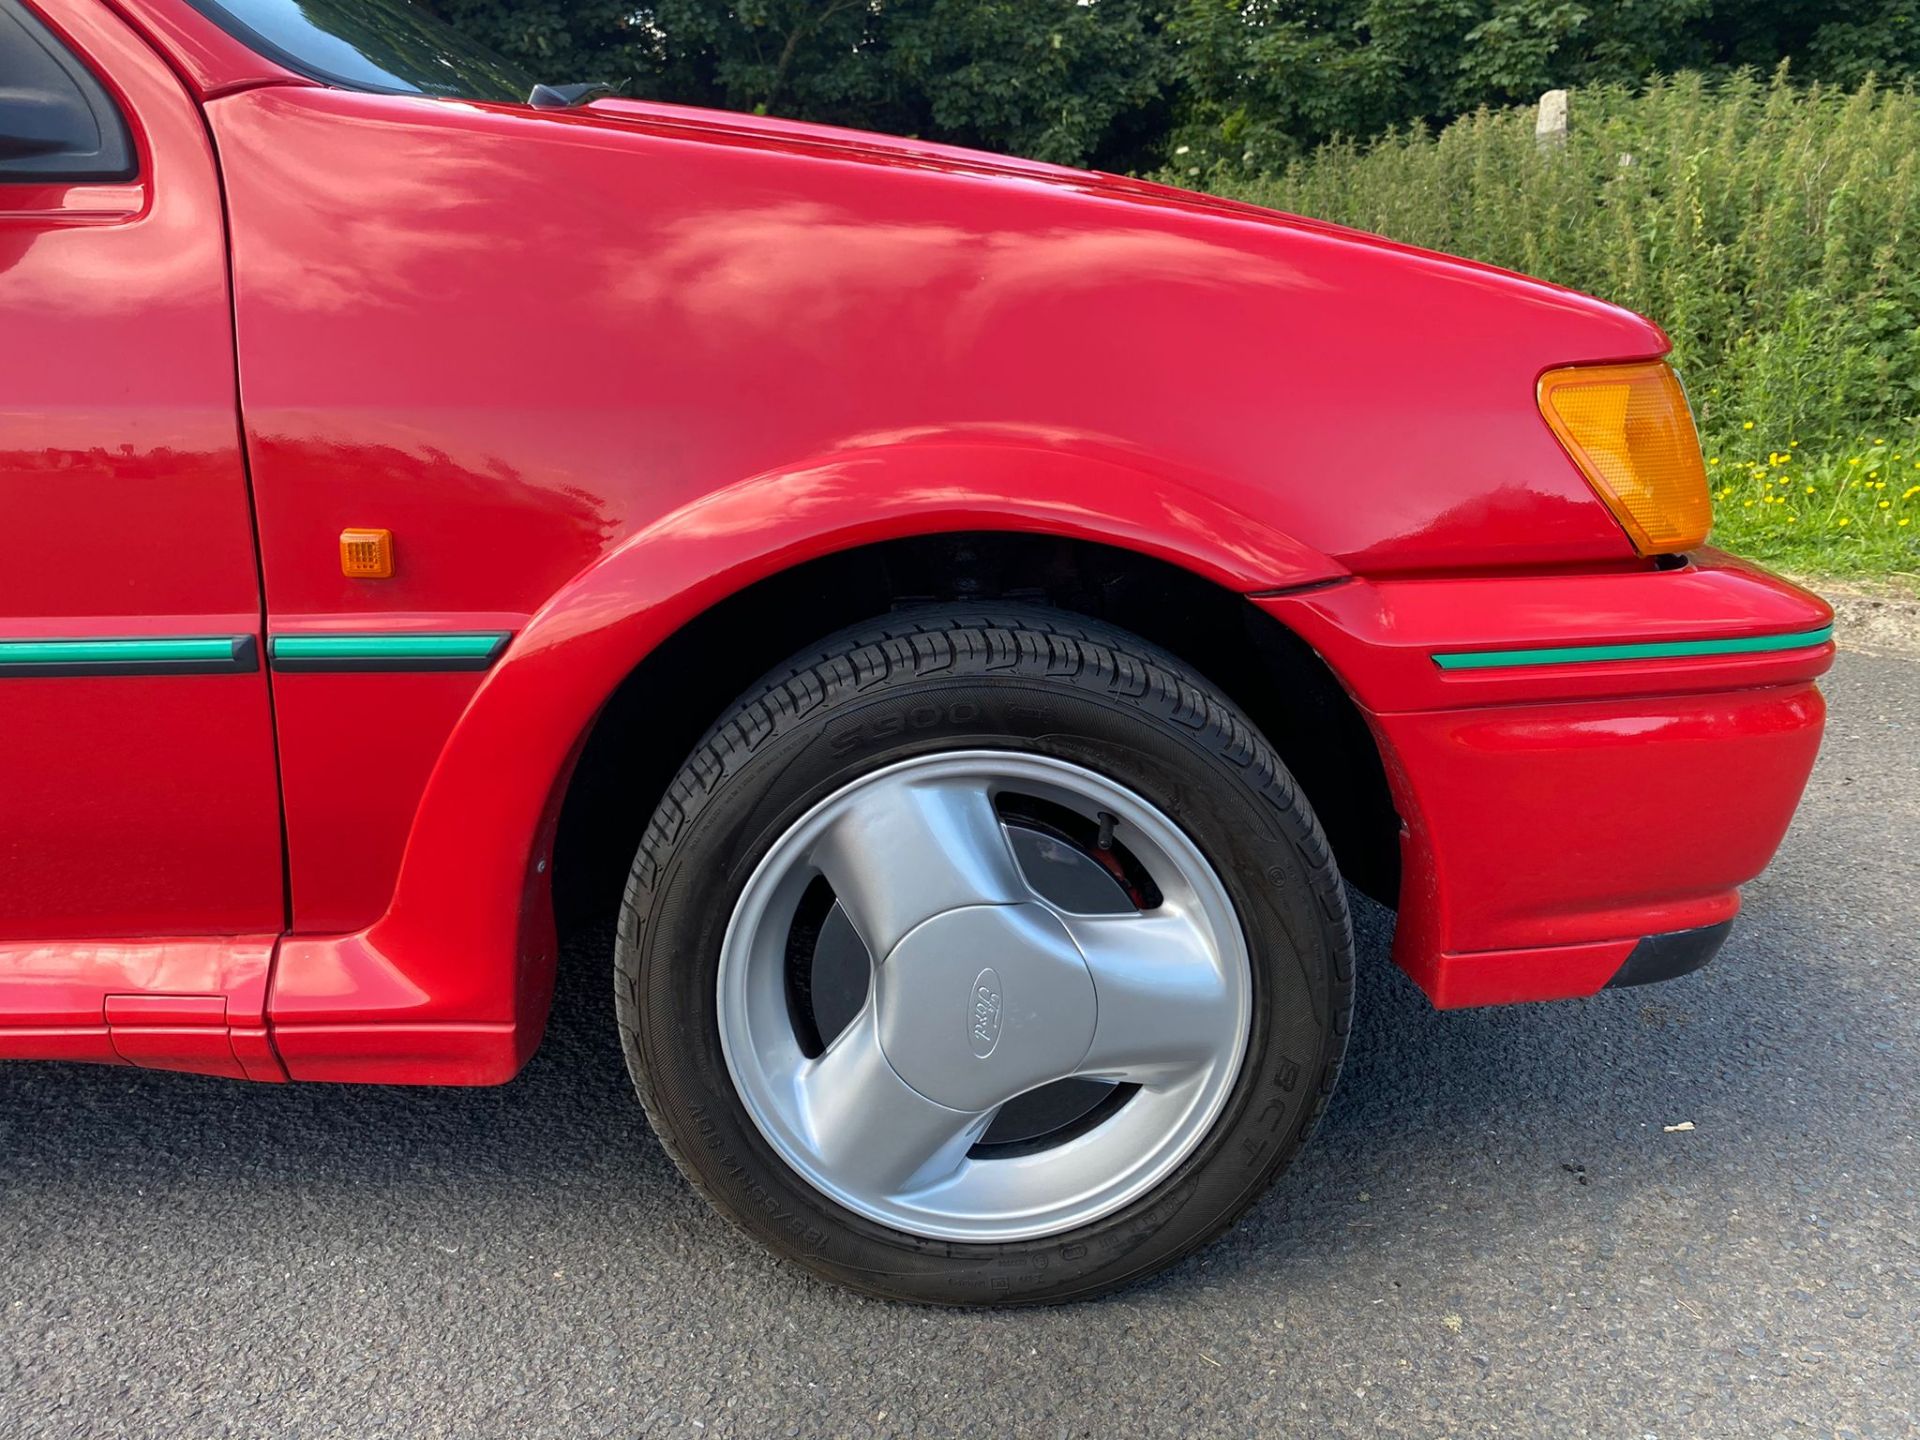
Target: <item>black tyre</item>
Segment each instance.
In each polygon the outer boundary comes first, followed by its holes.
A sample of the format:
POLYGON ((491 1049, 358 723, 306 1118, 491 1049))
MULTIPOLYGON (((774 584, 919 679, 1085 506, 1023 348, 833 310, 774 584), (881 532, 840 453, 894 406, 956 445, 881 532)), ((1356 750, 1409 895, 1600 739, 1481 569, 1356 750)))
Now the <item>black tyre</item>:
POLYGON ((884 1297, 949 1304, 1056 1302, 1095 1295, 1159 1270, 1219 1233, 1264 1190, 1301 1146, 1332 1090, 1352 1017, 1352 940, 1342 887, 1322 832, 1293 780, 1243 714, 1175 658, 1108 625, 1034 606, 908 610, 822 641, 755 688, 716 724, 677 775, 649 824, 626 891, 616 951, 617 1015, 634 1084, 661 1139, 692 1183, 755 1238, 824 1277, 884 1297))

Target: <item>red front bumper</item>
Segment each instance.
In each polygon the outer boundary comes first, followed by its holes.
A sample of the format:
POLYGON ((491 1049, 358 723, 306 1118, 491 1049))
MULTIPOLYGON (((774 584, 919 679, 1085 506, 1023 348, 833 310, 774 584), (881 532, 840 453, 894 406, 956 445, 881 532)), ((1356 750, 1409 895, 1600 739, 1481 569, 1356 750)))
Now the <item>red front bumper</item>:
POLYGON ((1738 887, 1762 871, 1784 835, 1817 753, 1825 706, 1812 680, 1831 665, 1830 609, 1812 594, 1714 551, 1701 551, 1682 569, 1594 575, 1352 581, 1329 589, 1258 601, 1319 651, 1362 707, 1379 743, 1403 827, 1401 893, 1394 956, 1439 1007, 1575 997, 1603 989, 1643 937, 1721 924, 1738 911, 1738 887), (1645 646, 1714 650, 1732 640, 1732 652, 1647 657, 1645 646), (1486 664, 1451 670, 1434 658, 1466 655, 1486 664))

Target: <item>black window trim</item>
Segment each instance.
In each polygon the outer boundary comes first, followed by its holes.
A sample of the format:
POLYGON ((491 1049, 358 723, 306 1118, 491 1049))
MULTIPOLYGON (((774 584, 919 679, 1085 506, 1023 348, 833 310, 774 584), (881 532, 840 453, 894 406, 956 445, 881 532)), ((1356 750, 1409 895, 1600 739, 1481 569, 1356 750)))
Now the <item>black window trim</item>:
POLYGON ((28 40, 37 44, 71 84, 93 119, 100 137, 100 148, 89 155, 0 159, 0 184, 17 185, 125 182, 137 179, 141 173, 140 154, 125 113, 106 84, 49 24, 23 0, 0 0, 0 15, 15 21, 28 40), (68 159, 72 163, 28 168, 34 159, 68 159))

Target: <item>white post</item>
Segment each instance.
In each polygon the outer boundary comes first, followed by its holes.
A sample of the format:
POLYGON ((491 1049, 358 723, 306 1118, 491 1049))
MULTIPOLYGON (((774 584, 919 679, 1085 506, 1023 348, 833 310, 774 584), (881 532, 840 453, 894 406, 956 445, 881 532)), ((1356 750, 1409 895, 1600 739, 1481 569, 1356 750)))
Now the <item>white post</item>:
POLYGON ((1544 93, 1539 100, 1535 133, 1536 144, 1542 151, 1564 148, 1568 131, 1569 93, 1566 89, 1555 89, 1544 93))

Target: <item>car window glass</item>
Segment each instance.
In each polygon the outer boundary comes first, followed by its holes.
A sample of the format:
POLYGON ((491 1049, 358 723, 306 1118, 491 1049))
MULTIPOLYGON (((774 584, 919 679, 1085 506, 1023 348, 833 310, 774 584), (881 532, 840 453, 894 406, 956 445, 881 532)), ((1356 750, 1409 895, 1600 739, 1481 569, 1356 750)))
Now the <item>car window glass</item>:
POLYGON ((196 7, 252 49, 299 72, 329 84, 353 89, 503 101, 525 101, 534 83, 509 64, 406 0, 192 0, 196 7))

